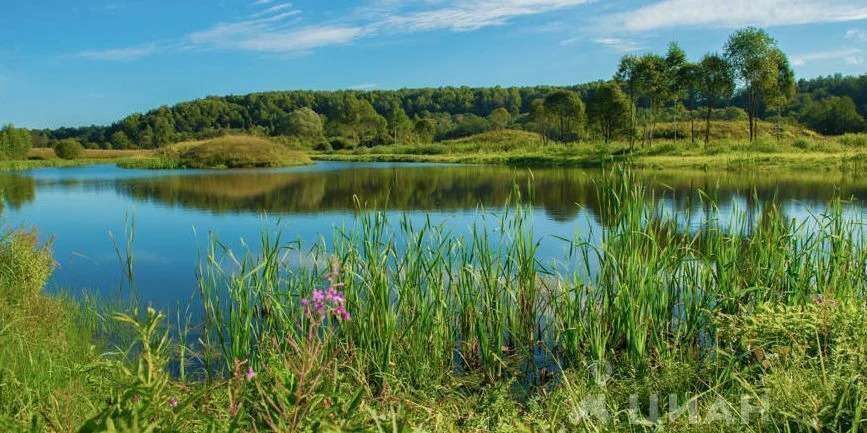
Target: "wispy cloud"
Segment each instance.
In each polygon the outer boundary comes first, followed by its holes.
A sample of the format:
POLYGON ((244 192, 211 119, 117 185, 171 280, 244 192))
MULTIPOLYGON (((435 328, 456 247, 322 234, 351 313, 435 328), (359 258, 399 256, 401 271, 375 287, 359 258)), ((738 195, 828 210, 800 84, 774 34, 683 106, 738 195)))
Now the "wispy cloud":
POLYGON ((442 29, 449 29, 455 31, 468 31, 496 25, 503 25, 513 18, 544 13, 584 4, 590 0, 465 0, 450 2, 441 7, 402 14, 387 15, 379 25, 398 30, 419 31, 442 29))
MULTIPOLYGON (((269 7, 261 11, 257 12, 252 15, 253 18, 256 18, 264 16, 271 15, 278 13, 283 13, 284 11, 292 9, 292 3, 283 3, 281 4, 277 4, 269 7)), ((300 11, 295 11, 296 13, 300 13, 300 11)))
POLYGON ((774 26, 851 21, 867 19, 867 4, 861 0, 679 0, 663 0, 616 16, 617 25, 626 30, 633 31, 643 31, 680 26, 704 26, 735 27, 747 25, 774 26))
POLYGON ((597 38, 592 41, 595 43, 604 46, 621 53, 626 53, 638 51, 645 48, 636 41, 614 37, 603 37, 601 38, 597 38))
POLYGON ((158 52, 158 48, 156 44, 148 44, 150 45, 131 47, 106 49, 102 50, 88 50, 78 53, 77 56, 83 58, 91 60, 122 61, 130 61, 149 56, 158 52))
POLYGON ((371 90, 376 88, 379 86, 375 83, 361 83, 363 84, 358 84, 347 87, 351 90, 371 90))
MULTIPOLYGON (((175 42, 176 46, 187 48, 222 49, 284 54, 303 52, 320 47, 350 43, 360 38, 381 34, 407 33, 437 30, 470 31, 486 27, 506 24, 515 18, 545 13, 588 3, 593 0, 379 0, 333 21, 308 24, 301 19, 301 12, 290 3, 271 0, 254 0, 251 4, 259 10, 240 20, 217 23, 210 27, 185 35, 175 42)), ((106 50, 81 52, 78 56, 94 60, 132 60, 161 52, 154 46, 141 46, 106 50)))
POLYGON ((792 64, 796 66, 803 66, 809 63, 820 61, 824 62, 831 61, 841 61, 846 64, 853 65, 861 65, 864 61, 861 49, 855 48, 844 49, 806 53, 792 56, 792 64))

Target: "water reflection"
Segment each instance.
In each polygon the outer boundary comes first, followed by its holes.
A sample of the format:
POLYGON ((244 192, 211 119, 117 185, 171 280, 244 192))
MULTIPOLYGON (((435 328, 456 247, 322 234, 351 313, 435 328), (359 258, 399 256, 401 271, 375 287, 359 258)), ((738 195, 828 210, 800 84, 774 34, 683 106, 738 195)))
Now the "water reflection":
MULTIPOLYGON (((569 169, 520 170, 501 167, 433 166, 416 167, 398 166, 386 168, 373 167, 297 172, 204 173, 181 175, 170 175, 118 180, 113 186, 119 192, 140 201, 150 201, 178 207, 204 210, 217 213, 266 212, 274 214, 313 213, 325 211, 350 211, 356 209, 358 200, 366 206, 384 210, 441 212, 502 207, 519 190, 522 196, 553 220, 564 222, 574 219, 582 208, 589 210, 601 225, 606 225, 595 185, 601 171, 569 169)), ((742 201, 746 209, 758 208, 761 203, 772 201, 783 203, 795 201, 816 204, 824 203, 835 197, 852 198, 862 202, 867 195, 867 182, 845 173, 711 173, 696 171, 679 173, 657 172, 639 172, 639 180, 647 185, 675 211, 690 209, 700 203, 698 190, 714 198, 720 208, 730 208, 735 201, 742 201)))
POLYGON ((29 176, 23 176, 15 174, 8 174, 0 172, 0 214, 3 213, 4 208, 8 207, 14 209, 18 209, 25 204, 33 201, 35 197, 36 184, 33 178, 29 176))
MULTIPOLYGON (((126 213, 135 214, 137 283, 146 300, 169 306, 192 295, 195 288, 195 268, 206 233, 212 231, 225 240, 256 239, 261 230, 282 231, 285 239, 309 243, 330 235, 332 227, 350 223, 358 202, 376 208, 422 220, 429 214, 460 236, 479 220, 480 209, 499 211, 517 189, 535 206, 533 229, 541 240, 540 259, 563 258, 568 247, 558 238, 595 233, 609 225, 611 212, 596 193, 601 171, 562 168, 529 170, 503 167, 402 164, 357 164, 324 162, 312 166, 287 169, 236 171, 157 171, 125 170, 110 166, 34 170, 20 173, 0 173, 0 209, 5 226, 36 227, 44 238, 52 238, 59 267, 52 282, 59 288, 74 291, 87 287, 104 293, 116 288, 121 277, 114 246, 107 233, 123 234, 126 213)), ((849 210, 864 216, 867 179, 845 171, 811 172, 778 171, 753 173, 687 171, 639 171, 636 178, 661 199, 661 210, 700 223, 703 215, 712 214, 696 192, 701 190, 716 198, 720 216, 744 214, 750 227, 770 218, 799 218, 822 211, 829 201, 838 196, 855 199, 849 210), (776 200, 780 212, 774 214, 765 203, 776 200)))

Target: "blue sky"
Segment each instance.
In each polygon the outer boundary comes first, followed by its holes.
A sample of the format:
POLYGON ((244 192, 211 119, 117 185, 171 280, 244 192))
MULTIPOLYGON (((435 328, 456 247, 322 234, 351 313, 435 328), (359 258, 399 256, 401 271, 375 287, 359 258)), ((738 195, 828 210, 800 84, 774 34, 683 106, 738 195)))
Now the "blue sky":
POLYGON ((664 49, 670 39, 679 41, 693 59, 721 48, 731 30, 748 25, 765 26, 791 58, 799 78, 836 73, 861 74, 867 71, 867 0, 277 0, 4 0, 0 22, 0 122, 29 127, 51 127, 109 123, 131 113, 204 96, 290 89, 392 88, 455 85, 485 86, 502 85, 571 84, 610 77, 623 53, 664 49))

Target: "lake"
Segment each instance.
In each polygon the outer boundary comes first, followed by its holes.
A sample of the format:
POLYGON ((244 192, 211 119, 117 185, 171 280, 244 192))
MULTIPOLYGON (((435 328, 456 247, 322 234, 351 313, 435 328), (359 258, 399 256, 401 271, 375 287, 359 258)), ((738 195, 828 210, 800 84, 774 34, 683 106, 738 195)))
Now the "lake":
MULTIPOLYGON (((533 170, 501 167, 424 164, 319 162, 311 166, 281 169, 225 171, 192 170, 180 171, 125 170, 110 165, 0 173, 0 220, 4 228, 35 228, 53 247, 58 266, 48 290, 109 296, 123 286, 122 268, 115 247, 124 248, 127 229, 134 226, 135 283, 143 300, 161 309, 187 303, 196 293, 196 267, 212 233, 233 247, 256 246, 261 232, 280 233, 282 240, 308 246, 319 240, 328 241, 336 228, 353 226, 358 207, 383 210, 394 223, 404 216, 411 222, 430 221, 459 236, 468 233, 474 223, 499 218, 517 187, 531 208, 533 235, 540 240, 539 260, 557 268, 569 254, 569 239, 591 236, 605 228, 594 184, 601 171, 563 168, 533 170)), ((698 221, 705 205, 698 198, 697 190, 706 191, 716 198, 722 218, 742 211, 750 219, 774 200, 789 218, 804 219, 823 210, 835 195, 853 199, 847 206, 847 213, 863 219, 867 194, 867 179, 849 172, 758 172, 646 171, 637 174, 660 198, 665 212, 696 215, 698 221)))

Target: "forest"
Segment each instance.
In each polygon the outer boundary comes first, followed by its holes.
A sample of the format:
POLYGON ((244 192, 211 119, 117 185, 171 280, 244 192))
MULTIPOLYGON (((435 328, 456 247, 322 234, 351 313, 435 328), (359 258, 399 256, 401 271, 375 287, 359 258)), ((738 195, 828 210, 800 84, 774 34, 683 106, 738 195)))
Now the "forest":
MULTIPOLYGON (((836 75, 795 81, 789 62, 772 37, 759 28, 746 28, 732 34, 721 53, 709 53, 693 63, 675 42, 665 53, 624 56, 611 80, 567 86, 499 87, 484 88, 458 87, 361 91, 348 90, 328 91, 297 90, 210 97, 158 108, 143 114, 135 113, 109 126, 91 126, 30 131, 33 147, 53 147, 60 140, 76 140, 87 148, 118 149, 152 149, 180 141, 213 137, 230 132, 270 136, 297 147, 332 150, 400 143, 424 143, 459 138, 493 130, 508 128, 530 130, 556 141, 653 139, 659 132, 654 129, 657 121, 704 121, 710 129, 710 120, 749 120, 751 140, 754 120, 761 119, 803 125, 827 136, 864 131, 867 108, 867 74, 859 76, 836 75)), ((13 142, 0 133, 0 153, 13 142)))

